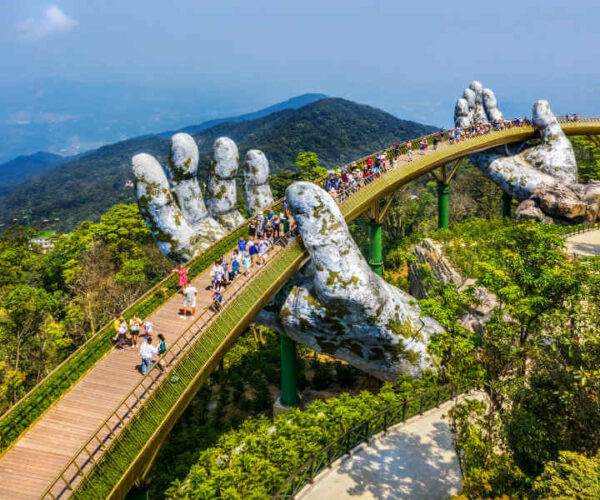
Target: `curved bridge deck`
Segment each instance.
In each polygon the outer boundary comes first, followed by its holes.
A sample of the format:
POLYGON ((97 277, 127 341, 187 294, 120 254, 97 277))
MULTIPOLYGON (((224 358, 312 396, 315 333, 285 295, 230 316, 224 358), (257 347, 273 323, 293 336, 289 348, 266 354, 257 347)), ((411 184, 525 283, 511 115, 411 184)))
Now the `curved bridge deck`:
MULTIPOLYGON (((154 456, 167 434, 202 384, 242 332, 266 303, 309 257, 298 240, 286 246, 275 246, 266 264, 251 276, 237 281, 226 290, 225 299, 230 299, 219 314, 207 310, 209 293, 205 289, 210 280, 207 270, 193 281, 199 291, 199 311, 196 321, 180 319, 177 314, 182 296, 176 295, 150 316, 155 333, 163 333, 172 347, 167 359, 169 366, 167 375, 160 375, 156 369, 144 378, 135 367, 140 364, 137 350, 113 351, 105 356, 24 433, 0 459, 0 498, 13 499, 83 497, 90 498, 123 497, 154 456)), ((534 128, 525 126, 511 128, 464 140, 457 144, 442 143, 437 150, 430 149, 422 155, 415 151, 412 162, 400 161, 394 169, 354 194, 341 205, 346 221, 357 217, 375 201, 391 193, 404 184, 452 160, 499 145, 534 137, 534 128)), ((600 134, 600 120, 562 123, 565 133, 575 135, 600 134)))

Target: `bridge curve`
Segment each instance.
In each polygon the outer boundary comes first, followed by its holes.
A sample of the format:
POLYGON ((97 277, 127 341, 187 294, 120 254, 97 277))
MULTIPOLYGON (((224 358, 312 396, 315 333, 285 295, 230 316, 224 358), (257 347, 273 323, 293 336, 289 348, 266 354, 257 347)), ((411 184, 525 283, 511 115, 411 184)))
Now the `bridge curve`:
MULTIPOLYGON (((0 498, 65 498, 71 496, 79 498, 122 498, 148 466, 172 427, 200 387, 243 331, 268 301, 307 260, 309 255, 297 239, 287 246, 275 246, 272 254, 261 270, 231 286, 221 312, 215 314, 206 308, 192 324, 176 320, 179 297, 174 296, 151 315, 156 331, 176 333, 167 339, 171 346, 166 356, 168 372, 164 375, 156 368, 144 377, 132 371, 134 353, 110 351, 92 364, 91 368, 83 374, 77 374, 76 381, 66 388, 58 399, 23 431, 19 431, 18 436, 0 458, 0 498), (123 366, 129 366, 129 372, 123 372, 123 366)), ((437 149, 415 156, 412 162, 401 161, 395 168, 351 196, 340 205, 346 221, 354 219, 375 202, 407 183, 451 161, 497 146, 534 138, 535 130, 530 126, 508 128, 464 140, 456 144, 442 143, 437 149)), ((600 135, 600 119, 585 119, 560 124, 567 135, 600 135)), ((226 253, 218 244, 194 260, 193 265, 204 266, 204 271, 195 279, 201 290, 208 277, 208 266, 214 258, 214 252, 226 253)), ((238 234, 235 230, 222 241, 233 246, 238 234)), ((85 343, 79 354, 99 347, 85 343)))

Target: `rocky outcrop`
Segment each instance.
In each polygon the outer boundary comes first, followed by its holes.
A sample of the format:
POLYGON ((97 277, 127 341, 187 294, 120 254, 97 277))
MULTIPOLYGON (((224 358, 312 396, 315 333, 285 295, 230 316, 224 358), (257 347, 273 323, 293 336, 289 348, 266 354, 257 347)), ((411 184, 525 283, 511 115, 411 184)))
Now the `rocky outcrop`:
MULTIPOLYGON (((524 203, 516 210, 517 217, 528 218, 551 223, 570 224, 598 220, 600 192, 599 186, 587 186, 578 184, 577 167, 574 152, 570 142, 563 132, 547 101, 539 100, 534 105, 532 111, 533 124, 539 133, 540 143, 532 147, 520 143, 509 147, 496 148, 474 155, 471 159, 478 168, 512 197, 524 203)), ((502 115, 498 108, 495 96, 491 90, 483 89, 480 93, 481 83, 472 81, 470 86, 457 101, 455 112, 455 123, 457 127, 466 127, 473 124, 503 120, 502 115)))
POLYGON ((287 285, 259 316, 258 321, 319 352, 341 359, 374 376, 386 380, 395 380, 399 375, 407 373, 417 375, 431 363, 426 348, 430 334, 443 330, 435 320, 420 315, 420 311, 411 296, 385 282, 382 278, 373 273, 352 238, 338 206, 326 192, 312 183, 296 182, 287 189, 286 196, 311 260, 305 273, 287 285))
POLYGON ((453 267, 443 253, 443 246, 439 243, 427 238, 419 243, 413 251, 416 261, 409 264, 409 279, 411 295, 419 299, 427 298, 428 290, 424 282, 425 278, 429 276, 442 284, 453 283, 459 291, 463 291, 473 286, 473 292, 478 302, 470 308, 469 313, 459 321, 466 328, 482 334, 485 323, 489 320, 493 310, 498 304, 497 297, 484 287, 475 286, 475 280, 470 278, 464 279, 453 267), (428 268, 425 273, 423 267, 428 268))

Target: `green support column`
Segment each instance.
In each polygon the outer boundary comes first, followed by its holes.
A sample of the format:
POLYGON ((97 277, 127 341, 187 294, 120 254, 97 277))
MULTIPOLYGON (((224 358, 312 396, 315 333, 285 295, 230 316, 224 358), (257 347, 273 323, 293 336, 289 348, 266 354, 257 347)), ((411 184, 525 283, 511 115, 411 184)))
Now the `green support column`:
POLYGON ((508 217, 508 218, 512 217, 511 211, 512 197, 508 194, 503 192, 502 195, 502 216, 503 218, 508 217))
POLYGON ((125 498, 125 500, 148 500, 149 498, 149 493, 147 488, 141 488, 134 486, 127 494, 125 498))
POLYGON ((438 181, 437 187, 438 195, 438 227, 440 228, 449 229, 449 213, 450 209, 449 194, 450 189, 448 183, 438 181))
POLYGON ((291 339, 284 335, 280 335, 281 355, 281 389, 280 402, 282 406, 289 407, 298 405, 299 401, 297 362, 296 343, 291 339))
POLYGON ((381 224, 370 220, 369 225, 369 264, 374 273, 380 276, 384 275, 383 274, 382 245, 382 235, 381 224))

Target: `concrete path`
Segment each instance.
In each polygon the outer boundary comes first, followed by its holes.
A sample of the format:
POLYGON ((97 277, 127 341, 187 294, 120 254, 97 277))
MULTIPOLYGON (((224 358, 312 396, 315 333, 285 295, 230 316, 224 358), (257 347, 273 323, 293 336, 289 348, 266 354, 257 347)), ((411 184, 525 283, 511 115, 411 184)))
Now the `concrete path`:
POLYGON ((455 402, 448 402, 435 409, 391 428, 386 435, 380 434, 369 443, 356 448, 351 455, 341 458, 315 478, 314 483, 303 489, 296 498, 303 500, 371 499, 375 500, 394 499, 428 500, 445 499, 460 492, 462 479, 457 456, 452 445, 452 437, 447 421, 442 416, 448 412, 455 402))
POLYGON ((600 255, 600 230, 595 230, 569 236, 566 240, 567 252, 573 255, 585 257, 586 256, 595 256, 600 255))

